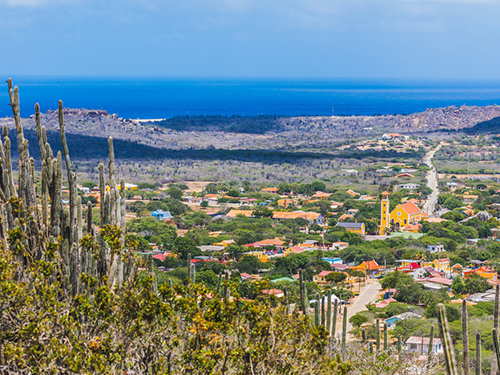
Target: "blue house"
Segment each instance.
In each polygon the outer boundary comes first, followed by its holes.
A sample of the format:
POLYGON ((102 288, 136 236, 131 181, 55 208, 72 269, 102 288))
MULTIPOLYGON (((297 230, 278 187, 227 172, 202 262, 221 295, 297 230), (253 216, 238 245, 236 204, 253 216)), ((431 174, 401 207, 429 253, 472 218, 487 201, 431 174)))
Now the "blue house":
POLYGON ((164 211, 160 209, 157 210, 152 212, 151 213, 151 217, 153 217, 161 221, 162 220, 169 220, 173 219, 173 217, 170 213, 169 211, 164 211))
POLYGON ((406 312, 386 319, 385 322, 386 323, 389 330, 393 329, 397 324, 397 322, 408 319, 419 319, 422 317, 421 316, 412 312, 406 312))
POLYGON ((325 261, 331 264, 342 264, 343 262, 344 261, 340 258, 332 258, 327 257, 320 259, 324 261, 325 261))

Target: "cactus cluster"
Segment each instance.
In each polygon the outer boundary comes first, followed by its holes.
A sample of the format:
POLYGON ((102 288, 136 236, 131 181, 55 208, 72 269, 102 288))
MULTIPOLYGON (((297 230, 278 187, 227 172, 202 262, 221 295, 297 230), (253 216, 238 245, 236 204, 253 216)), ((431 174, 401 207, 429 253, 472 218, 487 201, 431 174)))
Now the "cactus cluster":
POLYGON ((92 222, 92 206, 90 202, 83 209, 81 199, 77 193, 77 175, 73 170, 64 128, 63 103, 59 100, 59 130, 62 148, 55 156, 48 142, 46 128, 41 125, 39 104, 35 104, 35 121, 41 159, 40 188, 37 187, 37 177, 34 159, 29 155, 28 142, 24 137, 20 114, 19 91, 10 78, 7 83, 16 129, 19 154, 17 186, 11 160, 11 143, 7 128, 3 128, 3 139, 0 143, 0 214, 2 218, 0 237, 4 244, 15 250, 17 263, 16 278, 21 281, 26 279, 24 273, 31 263, 44 258, 49 247, 56 247, 61 273, 54 276, 61 279, 65 292, 74 296, 85 288, 80 276, 83 272, 111 285, 119 284, 126 280, 132 272, 133 265, 132 258, 122 252, 125 246, 125 190, 123 179, 119 190, 116 184, 114 161, 113 139, 109 138, 108 187, 105 182, 103 162, 99 166, 100 209, 102 233, 98 233, 92 222), (62 196, 64 168, 65 169, 69 195, 69 202, 63 201, 62 196))
MULTIPOLYGON (((450 335, 450 331, 446 317, 445 308, 443 304, 437 305, 437 314, 446 365, 447 375, 458 375, 461 369, 456 359, 450 335)), ((492 363, 491 373, 496 375, 498 363, 500 363, 500 346, 498 334, 499 302, 500 302, 499 293, 499 286, 497 286, 496 291, 494 317, 494 326, 492 330, 494 353, 492 363)), ((464 375, 470 374, 468 328, 468 314, 465 299, 462 305, 462 315, 463 353, 463 371, 464 375)), ((476 347, 475 370, 476 375, 482 375, 482 357, 481 348, 482 342, 480 333, 476 331, 476 347)), ((431 332, 431 341, 433 334, 433 326, 431 332)), ((431 350, 428 351, 430 356, 431 350)))

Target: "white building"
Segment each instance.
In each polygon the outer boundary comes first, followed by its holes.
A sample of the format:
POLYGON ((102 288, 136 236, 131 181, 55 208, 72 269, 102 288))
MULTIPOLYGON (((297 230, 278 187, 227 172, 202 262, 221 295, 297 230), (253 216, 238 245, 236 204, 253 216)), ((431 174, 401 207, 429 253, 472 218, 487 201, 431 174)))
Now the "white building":
POLYGON ((427 250, 432 253, 440 252, 444 252, 445 250, 443 245, 427 245, 427 250))
MULTIPOLYGON (((425 337, 411 336, 406 342, 408 352, 414 352, 422 354, 427 354, 429 349, 430 337, 425 337)), ((440 338, 433 338, 432 349, 432 353, 436 354, 444 352, 443 351, 442 343, 440 338)))
POLYGON ((397 186, 398 189, 406 189, 410 191, 413 191, 417 189, 420 185, 412 183, 405 183, 407 184, 402 184, 397 186))

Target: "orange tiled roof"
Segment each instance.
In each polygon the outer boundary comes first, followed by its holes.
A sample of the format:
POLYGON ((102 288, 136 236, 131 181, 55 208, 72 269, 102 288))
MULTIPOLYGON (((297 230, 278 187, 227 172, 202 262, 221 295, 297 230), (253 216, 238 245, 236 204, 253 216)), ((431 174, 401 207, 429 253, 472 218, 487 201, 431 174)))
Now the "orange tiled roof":
POLYGON ((235 218, 238 215, 243 215, 247 217, 249 217, 253 216, 253 211, 251 210, 238 210, 232 209, 226 216, 231 218, 235 218))
POLYGON ((420 224, 418 224, 414 225, 410 224, 402 228, 403 231, 407 231, 418 230, 423 226, 420 224))
POLYGON ((348 218, 354 218, 354 216, 352 215, 347 214, 343 214, 340 218, 339 216, 339 220, 344 220, 348 218))
POLYGON ((294 246, 291 248, 294 253, 299 253, 307 250, 303 248, 298 246, 294 246))
POLYGON ((317 192, 311 197, 315 198, 313 197, 320 198, 326 198, 330 196, 332 194, 322 192, 320 191, 317 192))
POLYGON ((442 259, 437 259, 435 260, 439 263, 443 263, 450 262, 450 259, 448 258, 440 258, 442 259))
POLYGON ((316 276, 324 277, 331 273, 332 272, 334 271, 324 271, 326 270, 322 271, 316 276))
POLYGON ((375 270, 381 268, 383 268, 377 264, 374 260, 370 260, 372 261, 366 261, 364 262, 367 267, 368 270, 375 270))
POLYGON ((265 289, 267 290, 262 290, 262 293, 265 294, 272 295, 276 295, 283 294, 283 291, 278 289, 265 289))
POLYGON ((406 203, 401 205, 401 207, 404 211, 410 215, 413 215, 417 214, 422 213, 420 209, 412 202, 408 202, 406 203))
POLYGON ((282 241, 275 239, 268 239, 260 241, 254 243, 256 244, 259 245, 273 245, 282 246, 284 243, 284 241, 282 241))
POLYGON ((428 217, 427 222, 432 223, 438 223, 448 221, 448 220, 440 218, 429 218, 428 217))
POLYGON ((276 219, 290 219, 303 218, 309 220, 315 220, 321 215, 320 213, 310 212, 280 212, 277 211, 273 212, 273 218, 276 219))

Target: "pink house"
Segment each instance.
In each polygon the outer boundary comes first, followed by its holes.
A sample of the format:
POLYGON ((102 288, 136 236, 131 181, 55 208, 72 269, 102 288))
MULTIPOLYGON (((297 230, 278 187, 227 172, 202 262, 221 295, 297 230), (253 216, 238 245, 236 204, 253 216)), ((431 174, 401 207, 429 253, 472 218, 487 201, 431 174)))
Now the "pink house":
POLYGON ((392 298, 388 298, 378 303, 374 303, 375 307, 378 308, 385 308, 388 304, 392 302, 396 302, 397 301, 392 298))

